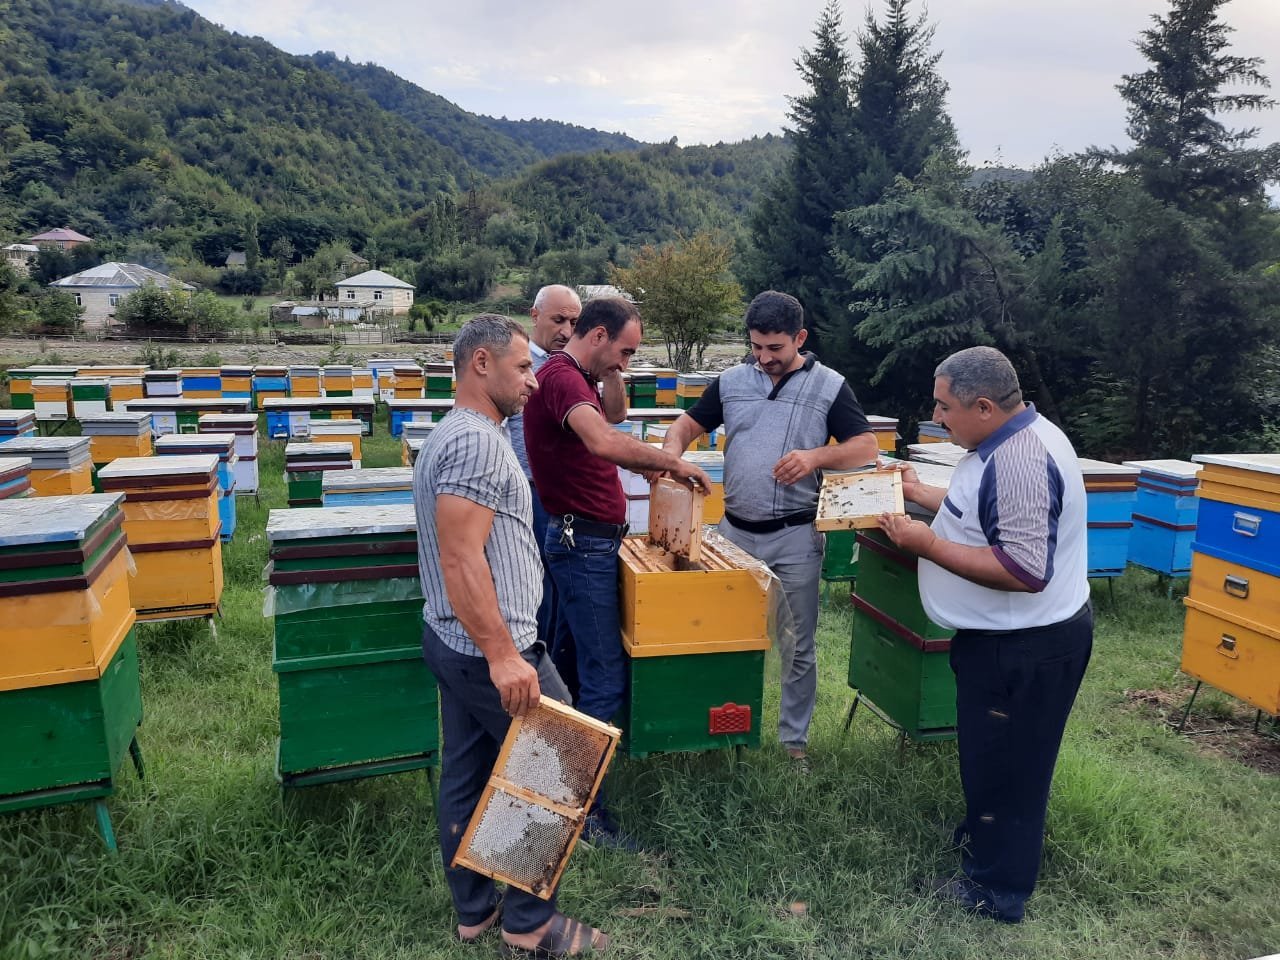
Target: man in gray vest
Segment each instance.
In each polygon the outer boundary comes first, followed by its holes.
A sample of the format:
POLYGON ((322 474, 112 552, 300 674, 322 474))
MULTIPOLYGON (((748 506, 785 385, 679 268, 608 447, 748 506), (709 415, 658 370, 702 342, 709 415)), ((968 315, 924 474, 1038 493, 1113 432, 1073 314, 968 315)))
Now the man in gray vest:
POLYGON ((724 472, 725 514, 719 532, 770 567, 781 582, 790 612, 789 623, 780 629, 784 658, 778 738, 801 770, 807 769, 808 732, 817 694, 816 639, 820 577, 824 540, 814 527, 822 469, 853 469, 876 461, 878 448, 866 418, 845 378, 801 350, 807 337, 801 304, 789 294, 766 290, 750 302, 745 319, 753 358, 724 372, 668 431, 664 448, 678 455, 702 434, 724 425, 727 441, 724 472))

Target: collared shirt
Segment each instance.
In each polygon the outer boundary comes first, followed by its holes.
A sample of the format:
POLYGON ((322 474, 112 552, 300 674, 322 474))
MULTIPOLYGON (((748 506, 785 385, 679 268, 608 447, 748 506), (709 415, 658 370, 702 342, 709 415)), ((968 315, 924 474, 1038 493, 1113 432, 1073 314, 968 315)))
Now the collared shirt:
POLYGON ((568 424, 568 417, 578 406, 589 405, 604 419, 603 405, 595 381, 569 353, 556 350, 538 370, 539 388, 529 400, 524 411, 525 442, 534 481, 542 504, 551 516, 574 514, 597 522, 622 524, 626 515, 626 502, 617 468, 614 464, 590 452, 568 424))
POLYGON ((1028 406, 960 460, 932 527, 939 537, 963 545, 989 547, 1003 566, 1030 589, 1030 593, 999 590, 978 585, 923 558, 918 563, 919 589, 926 612, 939 624, 956 629, 1011 630, 1050 625, 1064 621, 1079 611, 1089 597, 1087 574, 1087 518, 1084 483, 1074 449, 1062 431, 1028 406))
POLYGON ((436 500, 442 493, 465 498, 494 512, 493 523, 483 551, 494 581, 500 611, 518 651, 526 649, 537 640, 537 613, 542 594, 542 564, 532 529, 532 491, 500 426, 478 411, 457 406, 431 431, 415 463, 413 483, 419 542, 419 570, 424 599, 424 620, 449 648, 466 655, 483 656, 457 618, 446 592, 440 561, 440 532, 436 525, 436 500))

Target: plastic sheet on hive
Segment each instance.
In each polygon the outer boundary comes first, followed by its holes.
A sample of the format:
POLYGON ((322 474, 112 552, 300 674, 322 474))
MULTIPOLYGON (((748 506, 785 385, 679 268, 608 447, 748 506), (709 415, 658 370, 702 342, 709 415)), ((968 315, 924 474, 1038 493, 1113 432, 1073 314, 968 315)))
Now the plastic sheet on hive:
POLYGON ((543 696, 535 709, 512 722, 492 773, 451 866, 467 868, 505 882, 544 899, 550 899, 573 849, 622 732, 543 696))
POLYGON ((703 529, 703 543, 739 568, 749 572, 761 590, 766 594, 768 612, 767 619, 767 632, 773 647, 779 654, 785 675, 789 670, 794 658, 796 642, 796 632, 790 606, 780 580, 767 564, 755 557, 720 533, 717 526, 705 525, 703 529))
POLYGON ((423 599, 420 580, 416 577, 400 577, 395 578, 297 584, 277 587, 266 586, 262 616, 268 618, 317 609, 324 609, 376 603, 423 599))

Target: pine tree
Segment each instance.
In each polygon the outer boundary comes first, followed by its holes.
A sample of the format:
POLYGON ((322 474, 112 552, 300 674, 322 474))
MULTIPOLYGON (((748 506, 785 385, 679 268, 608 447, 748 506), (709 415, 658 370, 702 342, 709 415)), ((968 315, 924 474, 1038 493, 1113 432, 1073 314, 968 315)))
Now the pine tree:
POLYGON ((828 324, 824 315, 832 288, 848 289, 836 267, 830 251, 834 215, 848 206, 856 175, 854 164, 857 153, 852 144, 851 65, 837 1, 831 0, 819 16, 812 49, 804 50, 795 64, 808 87, 808 93, 791 99, 790 121, 794 152, 788 165, 765 192, 751 219, 751 248, 745 256, 744 281, 750 295, 770 287, 795 295, 806 308, 806 324, 811 331, 828 324))
POLYGON ((1172 0, 1167 16, 1153 15, 1154 26, 1144 31, 1137 46, 1151 65, 1143 72, 1124 76, 1118 88, 1128 105, 1127 132, 1134 145, 1127 150, 1102 151, 1104 156, 1139 176, 1150 196, 1189 212, 1208 213, 1218 204, 1263 201, 1266 182, 1280 179, 1280 143, 1264 147, 1248 146, 1258 133, 1257 128, 1229 129, 1220 118, 1227 113, 1268 109, 1275 103, 1262 92, 1243 92, 1240 88, 1269 89, 1260 58, 1231 56, 1227 51, 1232 28, 1219 18, 1219 9, 1229 0, 1172 0))

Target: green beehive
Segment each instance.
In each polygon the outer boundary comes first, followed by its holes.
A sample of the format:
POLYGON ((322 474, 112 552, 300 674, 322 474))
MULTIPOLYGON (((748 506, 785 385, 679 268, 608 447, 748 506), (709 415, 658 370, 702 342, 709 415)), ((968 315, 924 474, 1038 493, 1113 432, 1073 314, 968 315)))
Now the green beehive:
POLYGON ((630 690, 619 725, 624 729, 623 749, 633 758, 674 751, 705 751, 733 746, 760 747, 760 721, 763 703, 764 650, 644 657, 630 659, 630 690))
POLYGON ((438 696, 435 682, 421 655, 422 601, 417 568, 416 524, 412 504, 272 511, 266 531, 271 544, 269 615, 274 616, 274 667, 280 692, 280 737, 276 772, 285 785, 304 785, 433 767, 439 751, 438 696))
POLYGON ((825 535, 825 546, 821 574, 821 579, 829 582, 854 580, 857 575, 859 550, 856 539, 856 529, 827 531, 825 535))
POLYGON ((855 609, 850 652, 849 685, 858 693, 850 713, 862 701, 913 739, 943 739, 955 736, 955 680, 948 661, 952 631, 929 620, 920 601, 915 558, 898 550, 878 529, 857 531, 859 552, 856 588, 852 599, 855 609))
MULTIPOLYGON (((137 649, 133 629, 129 630, 97 679, 0 691, 0 729, 4 729, 5 745, 0 754, 0 813, 87 800, 98 801, 114 793, 118 771, 127 753, 131 752, 140 775, 142 768, 135 737, 142 715, 137 649)), ((97 809, 98 824, 108 848, 115 849, 115 841, 107 811, 99 802, 97 809)))

